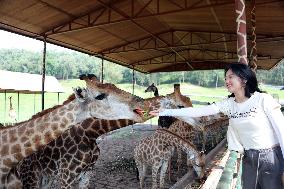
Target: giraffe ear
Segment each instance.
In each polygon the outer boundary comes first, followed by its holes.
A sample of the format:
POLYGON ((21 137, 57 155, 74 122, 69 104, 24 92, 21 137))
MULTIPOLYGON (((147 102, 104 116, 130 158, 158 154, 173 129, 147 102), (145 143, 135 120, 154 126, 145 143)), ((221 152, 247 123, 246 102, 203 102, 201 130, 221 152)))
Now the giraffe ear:
POLYGON ((78 87, 77 88, 73 88, 74 93, 76 98, 77 99, 81 102, 85 102, 87 100, 88 96, 88 94, 87 89, 78 87))

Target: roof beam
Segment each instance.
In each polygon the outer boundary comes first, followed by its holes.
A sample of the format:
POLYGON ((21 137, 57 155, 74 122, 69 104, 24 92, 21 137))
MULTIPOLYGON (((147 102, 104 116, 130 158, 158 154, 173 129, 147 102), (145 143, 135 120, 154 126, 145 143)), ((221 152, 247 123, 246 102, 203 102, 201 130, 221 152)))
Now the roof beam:
MULTIPOLYGON (((128 42, 111 47, 103 49, 100 51, 98 51, 98 54, 103 54, 118 50, 118 49, 122 48, 126 48, 127 47, 133 49, 137 49, 137 51, 140 47, 141 49, 141 44, 145 45, 144 42, 150 40, 154 40, 152 36, 150 34, 146 36, 144 36, 141 38, 136 39, 128 42), (138 48, 137 46, 138 44, 138 48)), ((159 35, 164 34, 169 32, 169 30, 165 31, 164 31, 157 33, 155 33, 155 35, 159 35)))
MULTIPOLYGON (((237 57, 237 52, 216 51, 215 50, 205 49, 207 50, 201 49, 188 49, 180 51, 180 53, 183 52, 184 54, 188 54, 188 56, 192 56, 194 55, 196 57, 193 57, 191 63, 194 62, 200 62, 209 61, 207 62, 214 61, 235 61, 237 57), (197 56, 204 56, 206 55, 211 58, 201 58, 197 56), (195 55, 193 52, 191 51, 195 51, 195 55)), ((166 64, 185 63, 183 60, 179 60, 173 52, 170 52, 170 53, 159 56, 153 57, 128 64, 131 65, 135 65, 135 67, 144 66, 142 65, 166 64)), ((269 59, 275 59, 271 57, 259 54, 258 55, 258 56, 260 60, 269 59)), ((277 59, 279 59, 280 58, 276 58, 277 59)))
MULTIPOLYGON (((134 40, 131 42, 119 45, 115 47, 111 47, 107 49, 102 50, 97 53, 102 54, 106 55, 123 53, 154 50, 163 52, 170 48, 187 48, 191 47, 193 48, 200 45, 206 45, 217 44, 227 42, 225 43, 236 42, 236 34, 224 34, 212 32, 196 32, 199 34, 206 35, 206 40, 198 40, 194 40, 200 42, 194 42, 191 40, 192 36, 195 32, 187 32, 183 31, 183 37, 176 40, 171 38, 168 42, 169 45, 162 45, 157 43, 157 39, 150 36, 144 37, 140 39, 134 40), (187 42, 180 42, 184 40, 187 42)), ((258 43, 264 43, 275 42, 284 40, 284 36, 276 36, 272 37, 266 35, 265 37, 260 34, 257 40, 258 43)), ((174 33, 179 31, 166 31, 168 32, 163 32, 159 34, 155 34, 158 36, 166 34, 170 36, 176 35, 174 33)), ((195 35, 195 37, 199 38, 199 35, 195 35)))
POLYGON ((119 53, 136 51, 155 50, 160 50, 173 48, 184 47, 215 44, 227 42, 236 42, 236 34, 229 34, 223 33, 223 34, 216 32, 201 32, 181 31, 183 32, 177 31, 166 31, 168 32, 163 32, 155 35, 155 37, 149 35, 140 39, 134 40, 130 43, 127 43, 99 51, 99 53, 108 54, 114 54, 119 53), (160 43, 157 43, 157 38, 161 39, 162 35, 165 37, 166 34, 168 39, 162 46, 160 43), (198 34, 205 35, 206 41, 203 36, 202 38, 198 34), (180 38, 176 37, 178 34, 183 36, 180 38), (192 40, 193 38, 194 36, 194 40, 192 40))
MULTIPOLYGON (((196 62, 194 61, 190 63, 195 67, 198 67, 199 70, 207 70, 218 69, 222 69, 229 63, 222 61, 202 61, 196 62)), ((153 69, 148 71, 152 73, 159 72, 173 72, 170 70, 181 71, 186 71, 186 69, 188 68, 186 64, 182 63, 178 63, 178 64, 173 63, 171 64, 165 64, 165 66, 158 68, 153 69)), ((192 70, 187 70, 187 71, 191 71, 192 70)))
MULTIPOLYGON (((192 59, 192 61, 195 61, 196 60, 198 55, 204 55, 211 56, 212 58, 207 60, 220 60, 231 59, 236 58, 237 53, 235 52, 231 52, 221 51, 206 49, 199 49, 187 48, 189 49, 185 49, 178 51, 179 53, 186 54, 188 57, 188 59, 192 59), (195 57, 191 57, 194 55, 195 55, 195 57)), ((181 60, 176 57, 174 52, 169 52, 169 53, 158 56, 153 57, 129 63, 131 65, 135 65, 135 66, 139 65, 143 65, 157 63, 161 63, 165 62, 169 60, 172 62, 184 62, 184 60, 181 60)))
MULTIPOLYGON (((230 4, 234 4, 234 1, 224 0, 215 1, 210 3, 210 5, 206 4, 206 0, 201 0, 197 2, 191 4, 186 0, 178 1, 181 2, 179 7, 176 2, 172 0, 168 2, 173 3, 172 10, 163 10, 157 6, 153 11, 153 7, 149 8, 153 2, 153 0, 149 0, 149 1, 141 6, 141 3, 137 1, 131 1, 131 10, 128 12, 132 13, 126 17, 116 18, 112 17, 114 10, 108 10, 104 7, 95 8, 86 13, 79 15, 73 15, 59 9, 62 13, 68 15, 71 19, 66 22, 60 24, 51 28, 40 34, 40 35, 44 35, 48 36, 65 33, 97 27, 106 26, 108 25, 121 23, 142 18, 158 16, 176 13, 184 11, 206 8, 211 7, 216 7, 230 4), (109 18, 106 20, 100 18, 109 18), (151 11, 147 11, 147 9, 151 9, 151 11), (134 6, 139 4, 140 6, 134 6)), ((281 0, 269 0, 269 1, 258 3, 255 5, 269 4, 274 3, 281 2, 281 0)), ((156 0, 158 5, 161 0, 156 0)), ((51 8, 58 9, 55 6, 51 8)), ((50 5, 45 2, 41 1, 43 3, 50 5)))
MULTIPOLYGON (((148 34, 149 34, 154 37, 154 38, 167 45, 168 46, 170 45, 164 40, 154 34, 136 22, 135 20, 131 19, 130 19, 132 23, 134 23, 137 27, 141 29, 148 34)), ((104 6, 115 11, 119 14, 126 18, 128 17, 128 15, 122 11, 118 9, 113 6, 108 5, 100 0, 97 1, 100 3, 104 6)), ((177 52, 175 49, 171 48, 169 49, 172 51, 186 62, 191 69, 195 69, 190 65, 189 60, 188 60, 177 52)))
MULTIPOLYGON (((201 1, 189 4, 188 0, 182 0, 179 7, 175 1, 169 1, 173 5, 171 10, 166 9, 164 10, 159 6, 155 7, 151 6, 152 0, 151 0, 141 6, 141 2, 135 1, 129 1, 131 4, 131 9, 129 12, 132 14, 124 14, 127 16, 118 18, 113 16, 113 12, 123 12, 116 8, 116 10, 108 9, 112 5, 107 5, 107 8, 105 2, 100 1, 101 5, 103 3, 105 7, 96 8, 92 10, 85 14, 76 16, 63 11, 59 11, 64 14, 68 15, 71 19, 66 22, 54 27, 49 29, 41 34, 48 36, 70 32, 97 27, 110 25, 133 20, 149 17, 171 14, 184 11, 199 9, 210 7, 222 6, 229 4, 234 4, 234 1, 223 0, 213 1, 210 5, 206 4, 206 0, 199 0, 201 1), (100 18, 108 18, 107 20, 100 18), (151 11, 146 10, 150 9, 151 11)), ((156 0, 159 5, 161 0, 156 0)), ((116 3, 112 3, 113 6, 116 3)), ((59 8, 53 7, 55 9, 59 8)))

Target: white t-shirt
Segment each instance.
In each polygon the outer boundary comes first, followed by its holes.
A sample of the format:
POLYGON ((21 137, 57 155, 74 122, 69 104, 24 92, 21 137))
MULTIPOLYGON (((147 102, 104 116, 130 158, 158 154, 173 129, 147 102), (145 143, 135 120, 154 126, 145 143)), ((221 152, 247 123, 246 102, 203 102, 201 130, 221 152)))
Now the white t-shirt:
POLYGON ((280 110, 280 105, 275 101, 271 95, 264 93, 255 92, 249 99, 242 103, 236 103, 234 97, 228 98, 220 102, 217 102, 211 105, 202 107, 194 108, 172 109, 167 109, 159 113, 159 116, 181 116, 198 117, 210 115, 221 112, 229 117, 229 125, 227 134, 228 148, 242 153, 245 148, 245 150, 252 149, 264 149, 269 148, 275 145, 280 144, 284 158, 284 117, 280 110))
POLYGON ((270 95, 263 93, 255 92, 249 99, 244 102, 240 103, 235 102, 235 98, 232 97, 220 102, 215 103, 219 110, 229 117, 229 126, 227 136, 229 149, 242 152, 244 147, 245 150, 254 149, 264 149, 269 148, 279 143, 275 130, 273 128, 268 116, 267 115, 271 113, 272 110, 276 108, 280 108, 280 106, 270 95))

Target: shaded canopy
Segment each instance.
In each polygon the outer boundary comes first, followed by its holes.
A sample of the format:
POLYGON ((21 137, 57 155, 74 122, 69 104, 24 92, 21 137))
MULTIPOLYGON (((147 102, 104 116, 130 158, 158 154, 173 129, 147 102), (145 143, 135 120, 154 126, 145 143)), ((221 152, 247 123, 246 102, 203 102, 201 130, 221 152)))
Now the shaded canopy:
MULTIPOLYGON (((122 65, 145 73, 218 69, 223 68, 226 63, 236 61, 237 59, 236 41, 235 0, 131 0, 39 0, 17 0, 9 1, 0 1, 0 28, 41 40, 45 37, 48 42, 109 60, 122 65)), ((284 0, 256 0, 256 26, 258 61, 258 69, 270 69, 278 63, 284 56, 284 0)), ((250 47, 252 37, 250 19, 251 1, 246 1, 248 41, 250 47)))
MULTIPOLYGON (((0 93, 3 92, 7 92, 14 93, 12 92, 31 93, 41 93, 42 89, 42 76, 37 74, 33 74, 25 73, 15 72, 0 70, 0 93)), ((46 76, 45 79, 45 92, 57 93, 61 93, 65 91, 63 88, 55 77, 51 76, 46 76)))

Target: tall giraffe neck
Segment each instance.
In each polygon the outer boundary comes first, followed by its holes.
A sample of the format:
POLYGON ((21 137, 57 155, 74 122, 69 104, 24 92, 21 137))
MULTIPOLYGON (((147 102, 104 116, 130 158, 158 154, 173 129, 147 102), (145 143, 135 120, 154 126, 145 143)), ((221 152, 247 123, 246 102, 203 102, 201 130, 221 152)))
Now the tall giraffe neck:
POLYGON ((186 153, 190 152, 192 153, 196 156, 198 156, 198 152, 194 145, 188 141, 187 141, 178 135, 166 129, 157 129, 158 134, 159 133, 163 133, 161 134, 166 135, 165 139, 170 145, 175 147, 184 149, 186 153))
POLYGON ((14 127, 9 127, 6 129, 0 130, 1 141, 0 150, 1 159, 0 160, 0 170, 2 174, 0 182, 1 183, 5 177, 12 167, 24 158, 36 151, 42 146, 48 143, 56 138, 64 131, 68 129, 71 124, 76 124, 76 120, 74 115, 77 113, 75 109, 76 107, 75 103, 72 101, 67 104, 63 105, 48 113, 40 117, 24 122, 18 124, 14 127))
POLYGON ((247 40, 246 23, 245 0, 236 0, 235 3, 236 12, 237 18, 236 17, 237 27, 237 48, 238 62, 246 64, 248 64, 247 55, 247 40))
POLYGON ((97 119, 93 118, 89 118, 82 122, 81 125, 84 129, 85 132, 88 133, 88 137, 90 138, 94 138, 94 139, 104 134, 114 130, 128 126, 133 124, 136 123, 135 121, 126 119, 111 120, 97 119))
POLYGON ((153 89, 154 95, 155 97, 159 96, 159 93, 157 87, 154 87, 153 89))

